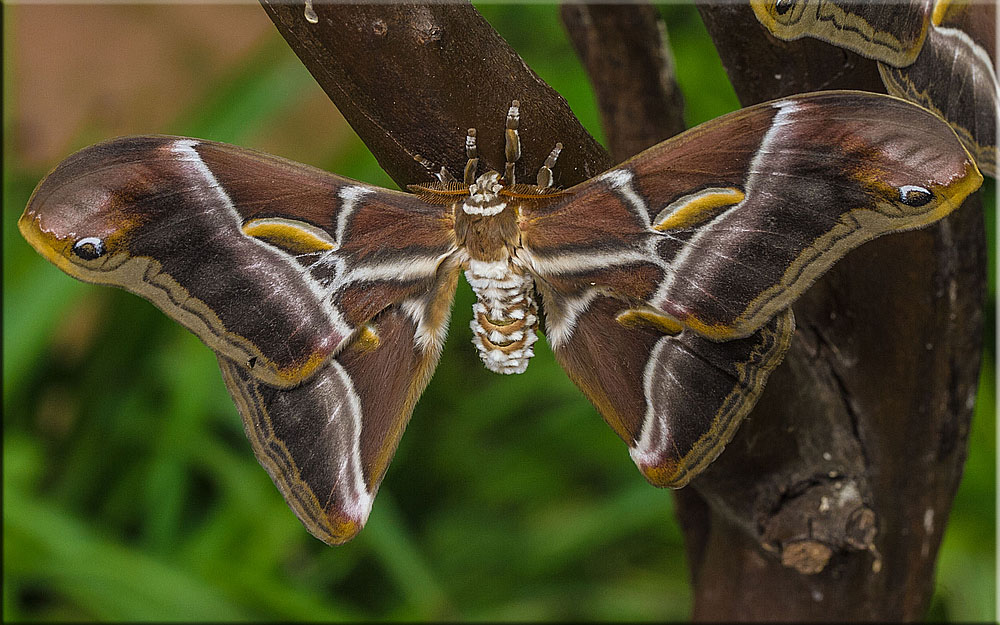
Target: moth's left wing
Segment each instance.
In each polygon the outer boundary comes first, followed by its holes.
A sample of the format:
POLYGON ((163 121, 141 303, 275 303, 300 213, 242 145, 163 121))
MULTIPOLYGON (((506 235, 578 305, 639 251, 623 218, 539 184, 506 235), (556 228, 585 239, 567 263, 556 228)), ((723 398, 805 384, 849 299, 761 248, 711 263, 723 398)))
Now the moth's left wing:
POLYGON ((429 205, 413 195, 374 187, 280 158, 224 144, 182 137, 138 136, 115 139, 86 148, 66 159, 38 185, 18 224, 23 235, 36 250, 68 274, 84 281, 120 287, 147 299, 191 331, 219 355, 248 366, 256 380, 288 389, 311 377, 367 321, 388 306, 430 289, 441 263, 457 249, 447 207, 429 205))
POLYGON ((359 331, 352 341, 315 375, 295 389, 281 389, 258 382, 247 369, 221 356, 219 360, 225 382, 240 412, 246 432, 257 457, 302 523, 313 535, 328 544, 341 544, 353 538, 366 523, 373 500, 416 402, 429 381, 443 347, 458 271, 456 262, 442 264, 434 289, 381 311, 359 331))
POLYGON ((647 478, 660 486, 681 486, 726 444, 786 347, 792 319, 781 314, 814 281, 849 250, 879 235, 926 225, 952 211, 983 179, 950 127, 924 109, 895 98, 857 92, 825 92, 766 103, 723 116, 658 145, 608 172, 568 190, 564 200, 524 212, 521 228, 525 259, 536 279, 545 312, 545 331, 558 359, 628 445, 647 478), (594 367, 631 372, 625 375, 598 375, 587 369, 594 367), (653 454, 645 443, 654 431, 662 438, 653 454), (633 403, 615 403, 621 396, 633 396, 633 403))

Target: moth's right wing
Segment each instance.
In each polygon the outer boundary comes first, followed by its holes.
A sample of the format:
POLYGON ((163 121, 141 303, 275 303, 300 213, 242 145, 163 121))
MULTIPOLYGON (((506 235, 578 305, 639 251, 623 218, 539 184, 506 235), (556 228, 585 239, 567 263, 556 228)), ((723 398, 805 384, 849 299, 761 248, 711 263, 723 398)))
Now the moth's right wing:
POLYGON ((847 91, 802 94, 727 114, 666 141, 592 179, 570 189, 559 200, 524 209, 521 225, 524 258, 535 278, 545 313, 545 334, 557 358, 626 444, 644 476, 658 486, 682 487, 719 453, 756 401, 766 379, 787 349, 793 325, 789 307, 809 286, 849 251, 877 236, 927 225, 955 210, 983 178, 950 127, 925 109, 894 97, 847 91))
POLYGON ((22 234, 43 256, 77 279, 121 287, 148 299, 195 334, 217 353, 223 374, 258 459, 309 531, 331 545, 349 540, 364 524, 379 484, 417 400, 429 380, 442 348, 459 269, 451 215, 445 206, 426 204, 414 196, 358 183, 282 159, 218 143, 174 137, 128 137, 93 146, 71 156, 40 183, 19 223, 22 234))
POLYGON ((996 6, 994 2, 970 3, 938 1, 928 33, 919 55, 912 64, 905 67, 897 67, 884 63, 879 63, 879 71, 889 93, 919 104, 939 115, 950 123, 983 172, 996 176, 997 118, 1000 108, 1000 89, 996 69, 996 6))
POLYGON ((757 401, 771 372, 779 365, 788 348, 794 328, 794 316, 790 309, 784 310, 747 337, 719 342, 707 339, 690 330, 666 327, 660 317, 631 314, 623 301, 590 290, 578 300, 547 288, 544 284, 539 287, 548 320, 571 308, 575 317, 571 334, 552 345, 557 359, 574 383, 581 389, 612 429, 628 444, 630 455, 647 480, 656 486, 683 487, 718 456, 757 401))

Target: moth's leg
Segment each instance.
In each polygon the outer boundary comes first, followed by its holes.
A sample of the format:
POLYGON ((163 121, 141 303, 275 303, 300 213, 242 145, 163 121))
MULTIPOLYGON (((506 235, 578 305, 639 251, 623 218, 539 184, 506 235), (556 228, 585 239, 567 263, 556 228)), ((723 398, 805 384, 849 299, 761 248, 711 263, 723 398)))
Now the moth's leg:
POLYGON ((519 100, 513 100, 509 109, 506 122, 506 137, 505 154, 506 158, 505 173, 504 177, 508 186, 515 184, 515 175, 514 170, 515 162, 520 158, 520 144, 518 132, 519 118, 519 100))
POLYGON ((464 185, 469 186, 475 182, 475 175, 477 170, 478 160, 478 153, 476 139, 476 128, 469 128, 467 132, 466 143, 466 152, 468 160, 464 172, 464 185))
POLYGON ((433 176, 441 183, 447 183, 456 182, 456 180, 452 174, 447 170, 445 166, 442 166, 439 171, 436 171, 436 165, 427 159, 416 153, 413 158, 419 163, 433 176))
POLYGON ((556 143, 553 149, 538 172, 536 182, 537 187, 547 188, 551 187, 553 183, 553 174, 552 169, 555 165, 559 154, 563 147, 561 143, 556 143))

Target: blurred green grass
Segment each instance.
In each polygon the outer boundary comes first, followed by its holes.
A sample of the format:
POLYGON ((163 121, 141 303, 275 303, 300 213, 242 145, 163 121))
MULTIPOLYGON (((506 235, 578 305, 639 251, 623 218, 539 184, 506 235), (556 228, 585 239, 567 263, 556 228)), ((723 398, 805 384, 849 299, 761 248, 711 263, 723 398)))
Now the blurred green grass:
MULTIPOLYGON (((487 373, 470 347, 471 290, 461 284, 445 355, 403 438, 365 530, 347 546, 328 548, 306 534, 253 456, 210 351, 145 301, 122 292, 77 283, 38 257, 17 234, 15 222, 43 170, 24 167, 5 139, 3 215, 4 552, 3 611, 4 620, 278 620, 439 619, 488 620, 682 620, 690 617, 690 592, 682 542, 668 493, 650 487, 638 476, 622 445, 563 373, 541 341, 529 374, 507 378, 487 373)), ((987 348, 966 473, 945 536, 931 618, 938 620, 993 620, 995 610, 995 505, 995 434, 994 280, 991 274, 987 348)), ((261 43, 252 58, 162 132, 239 143, 283 114, 315 84, 276 34, 261 43)), ((540 76, 562 93, 583 123, 599 138, 598 116, 589 85, 566 40, 555 5, 483 5, 479 8, 540 76)), ((664 8, 690 125, 739 107, 694 8, 673 4, 664 8)), ((331 147, 325 169, 384 186, 393 186, 358 139, 331 147)), ((995 229, 995 205, 986 209, 991 234, 995 229)), ((81 127, 81 147, 95 137, 81 127)))

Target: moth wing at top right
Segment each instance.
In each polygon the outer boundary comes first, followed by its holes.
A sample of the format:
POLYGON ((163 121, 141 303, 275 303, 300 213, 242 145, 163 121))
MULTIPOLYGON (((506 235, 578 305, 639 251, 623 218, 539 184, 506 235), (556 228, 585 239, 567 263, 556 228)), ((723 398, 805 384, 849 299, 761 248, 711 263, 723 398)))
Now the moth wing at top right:
POLYGON ((775 36, 784 40, 811 37, 848 49, 878 62, 880 74, 888 92, 928 108, 950 123, 983 172, 996 176, 996 145, 998 108, 1000 104, 1000 90, 996 70, 996 7, 994 3, 941 0, 882 3, 848 3, 825 0, 750 0, 758 20, 775 36))
POLYGON ((630 449, 633 458, 648 480, 658 486, 682 487, 717 456, 756 401, 765 381, 786 351, 793 324, 789 306, 835 262, 857 246, 880 235, 924 226, 950 213, 981 185, 982 176, 950 127, 928 111, 895 97, 845 91, 800 95, 743 109, 689 130, 566 192, 566 200, 525 212, 521 228, 523 245, 545 309, 545 332, 556 357, 630 449))

